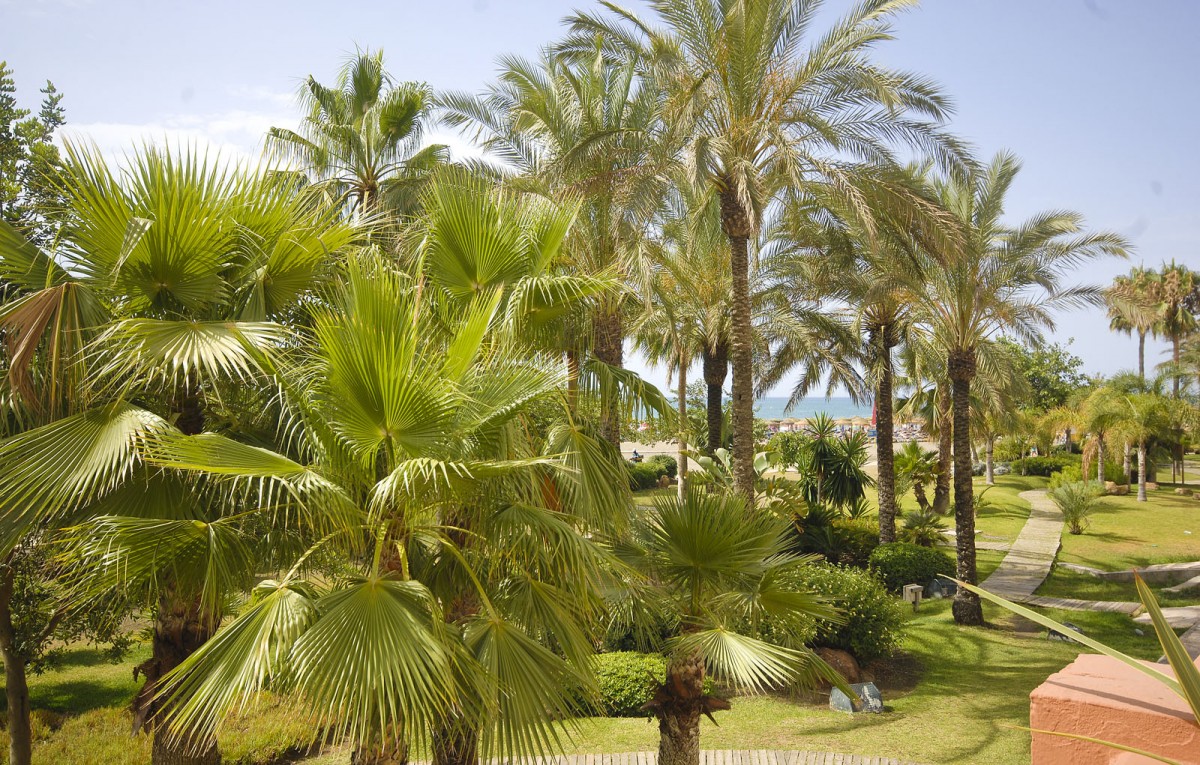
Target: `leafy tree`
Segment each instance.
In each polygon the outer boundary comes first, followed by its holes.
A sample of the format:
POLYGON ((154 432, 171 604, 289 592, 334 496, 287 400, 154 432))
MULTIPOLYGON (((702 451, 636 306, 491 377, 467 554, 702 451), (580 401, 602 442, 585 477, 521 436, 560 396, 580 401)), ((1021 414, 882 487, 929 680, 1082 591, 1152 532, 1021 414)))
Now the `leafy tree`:
MULTIPOLYGON (((979 349, 1001 332, 1010 332, 1030 342, 1038 339, 1040 328, 1051 324, 1050 309, 1097 302, 1101 294, 1092 287, 1060 287, 1063 276, 1081 262, 1106 255, 1124 255, 1127 245, 1123 238, 1113 233, 1085 233, 1079 214, 1058 211, 1039 214, 1014 227, 1002 223, 1004 200, 1021 165, 1012 155, 1001 153, 985 168, 968 179, 955 178, 934 182, 944 206, 959 218, 965 241, 959 250, 928 258, 924 271, 926 289, 912 298, 936 347, 945 352, 948 375, 952 388, 954 488, 959 580, 976 582, 974 531, 975 519, 971 461, 971 388, 981 360, 979 349)), ((979 597, 961 587, 952 606, 957 624, 982 624, 983 616, 979 597)))
POLYGON ((41 91, 43 98, 37 115, 18 106, 13 72, 4 61, 0 61, 0 217, 37 243, 44 244, 52 237, 62 198, 50 179, 61 163, 60 151, 53 141, 55 132, 65 123, 65 110, 62 104, 63 96, 49 80, 41 91))

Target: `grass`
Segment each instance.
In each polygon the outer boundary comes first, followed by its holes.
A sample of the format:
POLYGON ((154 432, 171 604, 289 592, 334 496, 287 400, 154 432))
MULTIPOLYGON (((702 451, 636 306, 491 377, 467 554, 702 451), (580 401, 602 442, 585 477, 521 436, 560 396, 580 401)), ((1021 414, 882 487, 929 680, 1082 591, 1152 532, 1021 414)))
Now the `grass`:
POLYGON ((1135 496, 1108 496, 1101 499, 1090 518, 1090 527, 1081 535, 1064 534, 1058 560, 1083 564, 1106 570, 1122 570, 1154 564, 1200 560, 1200 501, 1193 497, 1177 496, 1170 489, 1161 488, 1150 494, 1148 502, 1138 503, 1135 496))

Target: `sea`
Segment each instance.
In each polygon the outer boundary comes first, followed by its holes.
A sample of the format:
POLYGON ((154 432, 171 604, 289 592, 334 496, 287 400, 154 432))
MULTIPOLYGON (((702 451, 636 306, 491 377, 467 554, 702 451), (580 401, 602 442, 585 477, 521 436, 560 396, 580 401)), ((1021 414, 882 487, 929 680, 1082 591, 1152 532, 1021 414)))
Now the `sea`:
POLYGON ((834 419, 860 417, 870 418, 872 413, 871 402, 859 406, 847 397, 807 397, 798 402, 796 406, 790 409, 785 408, 789 398, 777 396, 765 396, 756 400, 756 417, 762 419, 779 419, 788 418, 807 419, 823 412, 834 419))

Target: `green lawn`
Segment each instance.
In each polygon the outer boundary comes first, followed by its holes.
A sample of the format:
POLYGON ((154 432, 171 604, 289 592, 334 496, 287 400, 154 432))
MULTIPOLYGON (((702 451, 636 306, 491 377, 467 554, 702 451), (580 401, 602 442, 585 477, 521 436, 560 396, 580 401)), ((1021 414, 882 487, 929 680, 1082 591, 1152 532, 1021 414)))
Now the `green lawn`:
POLYGON ((1120 570, 1160 563, 1200 560, 1200 499, 1175 495, 1170 489, 1162 488, 1150 493, 1149 502, 1139 503, 1134 495, 1105 497, 1100 500, 1086 533, 1079 535, 1064 534, 1058 560, 1088 565, 1105 570, 1120 570))

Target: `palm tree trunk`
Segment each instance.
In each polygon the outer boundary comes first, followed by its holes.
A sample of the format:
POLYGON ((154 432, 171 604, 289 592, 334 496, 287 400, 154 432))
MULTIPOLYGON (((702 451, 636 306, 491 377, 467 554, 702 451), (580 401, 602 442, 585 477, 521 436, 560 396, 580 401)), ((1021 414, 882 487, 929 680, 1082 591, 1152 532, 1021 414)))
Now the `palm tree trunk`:
POLYGON ((897 508, 895 492, 895 466, 893 432, 893 374, 889 347, 885 339, 881 340, 884 347, 881 362, 876 397, 877 456, 880 539, 881 543, 895 542, 897 508))
POLYGON ((159 681, 207 641, 216 629, 217 620, 202 610, 199 598, 184 599, 177 596, 172 587, 166 586, 160 596, 153 637, 151 658, 136 667, 134 673, 145 677, 145 682, 133 701, 136 726, 149 728, 153 733, 151 761, 153 765, 219 765, 221 758, 215 737, 191 734, 174 734, 161 724, 161 719, 170 709, 169 704, 155 697, 159 689, 159 681))
POLYGON ((454 718, 445 722, 434 730, 431 739, 432 759, 433 765, 477 765, 478 759, 479 733, 462 718, 454 718))
POLYGON ((717 699, 706 698, 704 694, 705 665, 698 652, 685 656, 672 658, 667 669, 666 680, 646 707, 653 712, 659 723, 660 738, 657 765, 698 765, 700 761, 700 717, 704 712, 719 708, 729 708, 727 703, 717 699))
POLYGON ((985 455, 986 459, 985 463, 986 485, 995 485, 994 472, 994 452, 995 436, 989 434, 986 445, 985 455))
POLYGON ((748 212, 736 195, 735 186, 727 180, 720 198, 722 225, 730 243, 732 284, 730 345, 732 366, 732 453, 735 490, 742 494, 752 504, 754 500, 753 381, 752 337, 752 322, 749 286, 749 237, 752 231, 748 212))
POLYGON ((688 462, 687 451, 687 402, 686 397, 688 368, 690 360, 681 345, 679 352, 679 360, 677 386, 677 414, 679 423, 677 470, 677 488, 679 500, 683 501, 686 495, 686 486, 688 462))
POLYGON ((569 409, 573 416, 577 411, 579 394, 579 384, 581 371, 580 354, 578 350, 573 349, 566 352, 567 379, 567 399, 569 409))
MULTIPOLYGON (((624 333, 621 313, 618 307, 603 306, 593 319, 594 337, 593 353, 597 359, 612 367, 623 368, 623 337, 624 333)), ((619 449, 621 440, 620 408, 613 392, 601 401, 600 436, 619 449)))
POLYGON ((1133 482, 1131 453, 1132 449, 1130 442, 1125 440, 1123 450, 1123 473, 1126 478, 1127 484, 1133 482))
POLYGON ((706 347, 703 354, 703 374, 706 385, 706 402, 707 436, 705 450, 709 456, 714 456, 717 449, 723 446, 723 386, 728 373, 728 350, 725 344, 722 342, 712 349, 706 347))
POLYGON ((351 755, 350 765, 408 765, 408 745, 398 741, 389 741, 381 744, 359 746, 351 755))
POLYGON ((1145 351, 1146 331, 1140 329, 1138 333, 1139 338, 1138 351, 1138 365, 1139 377, 1144 383, 1145 379, 1145 351))
POLYGON ((32 734, 30 722, 30 703, 27 679, 27 661, 20 653, 11 608, 11 602, 14 590, 14 572, 11 565, 11 554, 3 567, 3 577, 0 581, 0 653, 3 657, 6 683, 5 692, 7 704, 7 731, 9 739, 9 765, 30 765, 32 756, 32 734))
POLYGON ((933 505, 934 511, 940 514, 946 514, 950 504, 950 486, 953 428, 950 419, 950 402, 940 388, 937 394, 937 406, 939 422, 939 441, 937 467, 937 475, 934 488, 933 505))
POLYGON ((1138 488, 1137 501, 1142 502, 1147 502, 1146 481, 1146 455, 1145 440, 1139 442, 1137 451, 1138 457, 1138 488))
MULTIPOLYGON (((956 350, 951 352, 947 361, 952 387, 953 435, 954 451, 954 496, 958 579, 971 584, 977 583, 974 502, 970 456, 970 385, 975 373, 975 359, 973 351, 956 350)), ((951 606, 955 622, 961 625, 983 625, 983 615, 980 597, 960 587, 951 606)))
POLYGON ((1097 480, 1103 485, 1105 472, 1105 461, 1104 442, 1102 434, 1097 434, 1097 480))

